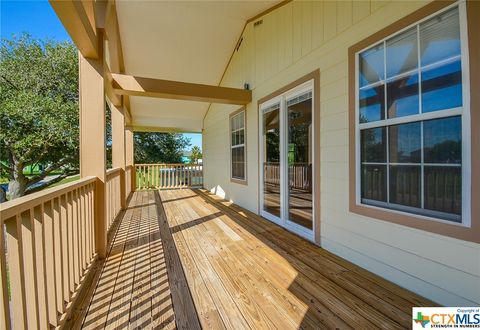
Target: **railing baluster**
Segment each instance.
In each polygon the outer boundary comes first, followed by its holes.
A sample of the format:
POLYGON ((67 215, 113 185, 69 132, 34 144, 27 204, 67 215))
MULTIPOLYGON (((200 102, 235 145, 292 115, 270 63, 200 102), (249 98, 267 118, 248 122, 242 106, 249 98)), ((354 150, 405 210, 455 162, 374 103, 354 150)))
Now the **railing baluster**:
MULTIPOLYGON (((56 279, 57 279, 56 285, 57 299, 57 308, 59 315, 63 314, 65 310, 64 289, 65 285, 63 265, 67 261, 62 259, 62 243, 61 232, 60 205, 59 198, 53 198, 53 218, 54 240, 55 244, 54 248, 55 262, 56 279)), ((59 317, 56 318, 59 320, 59 317)))
MULTIPOLYGON (((7 256, 7 252, 5 249, 5 253, 0 253, 0 316, 0 328, 5 329, 11 329, 10 314, 8 284, 8 279, 7 272, 8 274, 6 258, 7 256)), ((4 228, 5 228, 3 219, 0 216, 0 247, 5 247, 6 245, 5 232, 4 228)))
POLYGON ((57 318, 57 305, 56 283, 57 283, 55 261, 54 255, 55 251, 54 228, 53 220, 54 222, 52 201, 47 201, 44 205, 43 239, 45 243, 44 247, 45 263, 45 271, 48 276, 46 276, 47 297, 48 305, 48 316, 50 325, 55 327, 58 325, 57 318))
POLYGON ((25 295, 27 311, 28 327, 31 328, 39 328, 38 319, 38 307, 36 275, 36 266, 34 244, 33 219, 33 209, 20 213, 22 246, 23 250, 23 266, 25 286, 25 295))
POLYGON ((6 228, 7 254, 7 261, 9 272, 9 277, 11 294, 12 326, 15 328, 22 329, 27 328, 27 312, 25 294, 24 279, 23 258, 20 217, 19 215, 18 215, 5 221, 6 228))
POLYGON ((68 286, 71 293, 75 292, 75 282, 73 278, 73 226, 72 222, 73 216, 73 201, 72 192, 68 192, 65 197, 66 197, 67 207, 67 219, 68 217, 67 226, 67 236, 68 262, 68 286))
POLYGON ((36 268, 35 266, 37 284, 38 306, 40 328, 48 328, 48 308, 46 288, 46 277, 47 275, 45 271, 45 258, 44 249, 45 243, 43 237, 43 205, 38 205, 33 210, 33 225, 35 256, 36 268))
POLYGON ((80 265, 79 256, 79 252, 78 245, 79 247, 78 232, 78 204, 77 200, 76 191, 74 190, 72 191, 73 211, 73 216, 71 220, 72 225, 73 229, 73 243, 76 248, 74 248, 73 262, 74 266, 74 277, 75 289, 79 283, 80 276, 79 275, 79 263, 80 265))
POLYGON ((73 275, 73 258, 74 248, 73 235, 72 233, 73 229, 73 225, 71 221, 73 216, 72 197, 70 192, 60 197, 61 209, 61 219, 62 241, 62 245, 63 247, 62 252, 64 256, 64 259, 66 262, 64 269, 64 278, 65 292, 64 294, 66 298, 64 299, 68 302, 71 295, 75 289, 73 275))

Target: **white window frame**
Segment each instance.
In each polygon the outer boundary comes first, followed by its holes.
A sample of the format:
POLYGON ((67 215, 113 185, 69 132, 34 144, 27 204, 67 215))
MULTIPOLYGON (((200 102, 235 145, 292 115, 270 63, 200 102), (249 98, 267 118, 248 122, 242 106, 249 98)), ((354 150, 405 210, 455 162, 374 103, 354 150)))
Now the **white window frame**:
MULTIPOLYGON (((306 228, 288 219, 288 186, 284 183, 288 181, 288 175, 286 165, 288 162, 288 153, 285 149, 288 144, 288 132, 287 101, 308 92, 312 92, 312 126, 315 121, 315 104, 314 106, 315 95, 314 80, 311 79, 273 98, 266 101, 259 105, 259 164, 260 172, 259 185, 260 207, 260 215, 265 218, 308 240, 313 242, 316 225, 315 216, 316 218, 315 195, 319 187, 312 183, 312 229, 306 228), (265 211, 264 210, 264 197, 263 174, 262 158, 265 151, 263 143, 263 115, 265 110, 277 104, 279 105, 280 119, 280 179, 283 184, 281 184, 280 211, 280 218, 265 211)), ((320 132, 316 132, 313 128, 312 143, 312 156, 316 146, 315 141, 320 132)), ((315 161, 315 156, 312 159, 312 181, 315 178, 317 165, 315 161)))
POLYGON ((231 181, 236 182, 240 182, 245 183, 247 180, 247 176, 246 143, 246 110, 247 109, 243 108, 238 111, 229 117, 229 129, 230 151, 230 177, 231 181), (233 159, 232 155, 233 149, 239 148, 243 146, 244 158, 244 177, 242 178, 233 176, 233 159), (239 131, 243 130, 243 135, 244 139, 242 144, 233 145, 232 141, 232 137, 233 133, 239 132, 239 131), (243 116, 243 127, 235 130, 232 129, 232 122, 234 118, 239 116, 243 116))
MULTIPOLYGON (((421 219, 435 221, 452 225, 471 227, 471 143, 470 120, 470 91, 468 45, 467 13, 465 0, 461 0, 446 7, 362 49, 355 53, 355 168, 356 174, 355 191, 356 205, 415 217, 421 219), (389 126, 398 124, 435 119, 454 117, 461 116, 462 130, 462 210, 460 222, 446 220, 432 216, 403 211, 386 207, 362 203, 361 198, 361 161, 360 130, 364 129, 389 126), (378 82, 361 87, 363 88, 371 87, 377 84, 385 84, 400 77, 419 71, 419 114, 393 118, 389 119, 387 115, 387 98, 385 94, 385 119, 366 123, 359 123, 359 55, 366 50, 383 43, 386 52, 385 44, 387 40, 416 26, 417 30, 417 43, 420 23, 458 6, 460 31, 462 83, 462 107, 422 113, 421 90, 421 70, 430 67, 434 67, 452 60, 456 57, 422 67, 418 59, 418 68, 386 79, 386 57, 384 53, 384 79, 378 82)), ((422 165, 421 184, 421 193, 422 207, 424 198, 423 166, 422 165)), ((387 198, 389 198, 389 176, 387 170, 387 198)), ((418 47, 418 56, 420 60, 420 47, 418 47)), ((388 146, 388 133, 385 141, 388 146)), ((421 141, 423 151, 423 133, 421 141)), ((409 163, 402 163, 403 166, 409 163)), ((444 166, 449 164, 441 164, 444 166)))

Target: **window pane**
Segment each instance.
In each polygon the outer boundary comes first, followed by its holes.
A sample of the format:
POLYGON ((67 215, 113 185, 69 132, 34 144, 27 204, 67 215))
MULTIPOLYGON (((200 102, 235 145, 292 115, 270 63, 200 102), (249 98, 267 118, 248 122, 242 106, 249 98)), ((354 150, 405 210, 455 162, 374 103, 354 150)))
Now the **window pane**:
POLYGON ((454 117, 425 121, 424 124, 424 163, 450 163, 461 164, 462 159, 461 146, 462 139, 461 126, 461 116, 454 117))
POLYGON ((376 87, 360 90, 359 96, 360 98, 359 102, 360 108, 360 123, 364 123, 384 119, 384 108, 385 104, 384 93, 384 84, 376 87))
POLYGON ((244 126, 244 112, 242 111, 238 116, 238 128, 243 128, 244 126))
POLYGON ((381 128, 367 129, 361 131, 361 162, 386 162, 386 128, 381 128))
POLYGON ((422 112, 428 112, 453 108, 462 106, 462 88, 461 65, 460 59, 456 61, 433 69, 422 71, 422 112))
POLYGON ((386 60, 387 78, 395 76, 401 73, 409 71, 417 68, 418 57, 417 52, 417 32, 416 27, 394 37, 386 42, 386 60))
POLYGON ((461 167, 441 167, 425 166, 424 171, 424 178, 425 182, 424 193, 424 205, 426 209, 449 213, 460 215, 462 207, 461 202, 461 192, 462 188, 461 179, 461 167))
POLYGON ((446 12, 431 19, 420 25, 420 34, 421 62, 422 66, 434 63, 460 54, 461 53, 460 40, 460 32, 458 8, 454 8, 446 12))
POLYGON ((362 165, 361 184, 361 198, 366 199, 387 202, 387 190, 386 169, 386 165, 362 165))
POLYGON ((232 177, 235 178, 243 179, 245 178, 244 159, 244 147, 235 147, 237 148, 232 148, 232 177))
POLYGON ((420 174, 421 170, 420 166, 405 166, 390 166, 390 203, 414 207, 421 207, 421 193, 420 174))
POLYGON ((421 123, 419 122, 390 126, 388 130, 389 132, 389 148, 390 162, 395 163, 417 163, 421 161, 421 123))
POLYGON ((244 144, 244 129, 242 129, 238 131, 238 135, 239 139, 238 144, 244 144))
POLYGON ((359 61, 360 71, 359 76, 360 82, 360 86, 364 86, 384 79, 384 48, 382 43, 365 51, 359 55, 359 61))
POLYGON ((388 83, 387 86, 387 98, 388 116, 389 118, 400 117, 419 113, 419 102, 418 79, 418 73, 416 72, 413 74, 388 83))

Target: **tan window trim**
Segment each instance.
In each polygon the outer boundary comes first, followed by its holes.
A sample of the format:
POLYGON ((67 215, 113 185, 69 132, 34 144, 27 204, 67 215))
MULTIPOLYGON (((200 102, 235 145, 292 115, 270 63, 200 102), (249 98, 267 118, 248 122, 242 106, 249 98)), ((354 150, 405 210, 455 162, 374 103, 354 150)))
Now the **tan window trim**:
POLYGON ((244 185, 248 185, 247 160, 247 114, 246 107, 242 107, 237 110, 232 112, 229 116, 229 156, 230 176, 230 182, 244 185), (231 129, 231 118, 243 111, 244 113, 244 152, 245 174, 245 179, 232 178, 232 152, 231 129))
POLYGON ((355 99, 356 91, 355 72, 356 68, 355 57, 357 52, 422 19, 450 5, 456 1, 434 1, 376 33, 352 46, 348 49, 349 95, 349 173, 350 177, 349 188, 349 208, 351 212, 365 216, 414 228, 467 241, 480 243, 480 114, 480 74, 480 33, 480 1, 466 1, 469 57, 470 103, 471 139, 470 143, 471 149, 471 223, 469 227, 424 219, 417 216, 404 214, 393 211, 356 204, 356 174, 355 137, 355 99))

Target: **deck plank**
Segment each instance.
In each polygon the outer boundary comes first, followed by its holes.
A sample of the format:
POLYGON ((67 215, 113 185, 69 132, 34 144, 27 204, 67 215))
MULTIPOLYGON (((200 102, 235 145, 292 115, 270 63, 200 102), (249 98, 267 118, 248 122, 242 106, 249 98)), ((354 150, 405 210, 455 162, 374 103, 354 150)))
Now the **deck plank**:
POLYGON ((382 328, 395 329, 408 328, 411 324, 411 306, 434 305, 433 303, 318 247, 251 212, 204 190, 168 190, 135 192, 117 231, 83 324, 88 329, 160 328, 165 329, 268 329, 347 329, 352 328, 373 329, 382 328))

